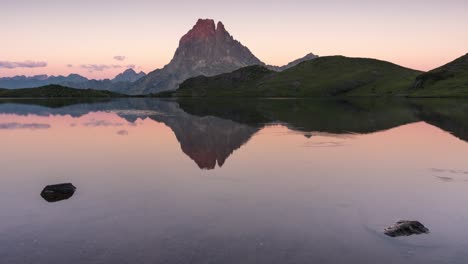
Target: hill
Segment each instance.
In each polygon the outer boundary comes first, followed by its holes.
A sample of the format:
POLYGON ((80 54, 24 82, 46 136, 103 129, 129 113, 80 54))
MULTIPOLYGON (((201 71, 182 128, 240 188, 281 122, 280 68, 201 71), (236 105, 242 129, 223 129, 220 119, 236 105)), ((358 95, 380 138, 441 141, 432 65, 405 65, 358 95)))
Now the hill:
POLYGON ((277 73, 260 66, 254 66, 241 69, 228 74, 224 74, 212 77, 197 77, 185 81, 173 95, 182 97, 189 96, 205 96, 209 97, 226 96, 267 97, 305 97, 328 96, 370 96, 403 95, 410 89, 414 80, 421 72, 402 67, 388 62, 373 59, 359 58, 351 58, 340 56, 322 57, 303 62, 282 72, 277 73))
POLYGON ((42 87, 34 88, 12 89, 0 89, 0 97, 7 98, 99 98, 120 97, 124 97, 124 95, 108 91, 85 89, 76 89, 62 86, 58 85, 47 85, 42 87))
POLYGON ((468 54, 467 54, 443 66, 422 74, 417 77, 412 90, 411 95, 416 96, 468 96, 468 54))

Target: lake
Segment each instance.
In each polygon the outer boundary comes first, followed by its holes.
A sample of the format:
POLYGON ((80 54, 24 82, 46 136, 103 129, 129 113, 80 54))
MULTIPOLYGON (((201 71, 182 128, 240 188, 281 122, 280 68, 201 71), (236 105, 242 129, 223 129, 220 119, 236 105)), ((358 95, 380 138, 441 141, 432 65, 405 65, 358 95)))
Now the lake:
POLYGON ((282 99, 206 100, 186 99, 180 101, 136 98, 109 100, 0 100, 0 209, 0 263, 34 263, 371 263, 466 263, 468 256, 468 100, 440 99, 392 99, 302 100, 282 99), (383 230, 401 220, 418 220, 430 230, 429 234, 398 237, 385 236, 383 230), (71 182, 77 189, 69 198, 50 203, 40 195, 45 186, 71 182))

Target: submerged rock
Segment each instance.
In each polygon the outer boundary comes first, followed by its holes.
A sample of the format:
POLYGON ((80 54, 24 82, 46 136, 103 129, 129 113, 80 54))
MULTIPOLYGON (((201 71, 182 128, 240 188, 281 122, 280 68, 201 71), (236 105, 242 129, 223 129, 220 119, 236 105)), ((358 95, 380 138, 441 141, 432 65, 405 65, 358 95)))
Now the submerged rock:
POLYGON ((429 229, 427 228, 421 223, 417 221, 402 220, 400 221, 399 221, 395 224, 389 227, 384 230, 384 234, 391 237, 408 236, 414 235, 425 234, 429 233, 429 229))
POLYGON ((45 187, 41 193, 41 197, 45 199, 48 202, 55 202, 68 199, 73 196, 74 193, 76 189, 77 188, 70 183, 65 183, 63 184, 49 185, 45 187))

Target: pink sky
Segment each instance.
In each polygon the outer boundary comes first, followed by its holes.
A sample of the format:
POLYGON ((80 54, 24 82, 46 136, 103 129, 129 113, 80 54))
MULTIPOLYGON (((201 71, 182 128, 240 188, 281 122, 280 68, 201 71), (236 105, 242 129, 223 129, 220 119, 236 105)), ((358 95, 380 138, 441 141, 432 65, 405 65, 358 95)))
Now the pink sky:
POLYGON ((198 18, 210 18, 223 21, 228 31, 250 49, 259 58, 267 64, 281 65, 312 52, 321 56, 336 54, 354 57, 370 57, 390 61, 404 66, 421 70, 428 70, 446 63, 468 52, 468 37, 466 33, 468 1, 455 0, 373 1, 366 0, 346 1, 335 0, 325 1, 244 1, 112 1, 108 0, 92 1, 47 0, 43 1, 24 0, 10 1, 1 0, 0 15, 5 23, 0 29, 1 40, 0 61, 16 67, 0 68, 0 77, 22 74, 26 75, 47 74, 52 75, 78 73, 90 78, 111 78, 132 64, 138 70, 148 72, 163 66, 172 58, 180 37, 192 27, 198 18), (16 62, 47 62, 47 67, 18 67, 16 62), (125 60, 115 60, 114 56, 124 56, 125 60), (90 67, 101 69, 90 71, 90 67), (86 68, 81 65, 91 65, 86 68))

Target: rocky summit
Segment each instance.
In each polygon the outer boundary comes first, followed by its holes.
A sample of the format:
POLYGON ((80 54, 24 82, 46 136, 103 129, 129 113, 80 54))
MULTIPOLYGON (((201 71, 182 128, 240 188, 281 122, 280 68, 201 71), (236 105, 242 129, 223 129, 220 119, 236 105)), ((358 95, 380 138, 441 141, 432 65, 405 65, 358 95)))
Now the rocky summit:
POLYGON ((134 69, 130 68, 119 74, 113 79, 111 80, 113 83, 120 82, 130 82, 130 83, 134 82, 143 77, 147 75, 145 73, 141 71, 138 73, 135 72, 134 69))
POLYGON ((255 65, 264 65, 264 63, 254 56, 250 50, 230 35, 223 24, 219 21, 216 26, 214 20, 208 19, 199 19, 195 26, 186 34, 180 40, 179 45, 172 60, 165 66, 161 69, 155 70, 137 81, 130 89, 127 93, 134 94, 144 94, 155 93, 167 90, 175 90, 184 81, 189 78, 201 75, 212 76, 233 71, 246 66, 255 65))

